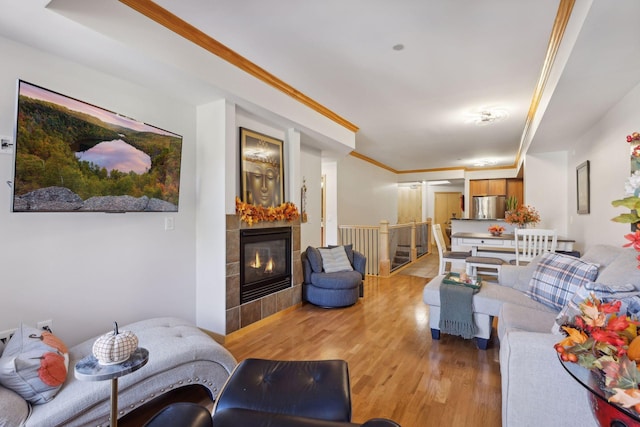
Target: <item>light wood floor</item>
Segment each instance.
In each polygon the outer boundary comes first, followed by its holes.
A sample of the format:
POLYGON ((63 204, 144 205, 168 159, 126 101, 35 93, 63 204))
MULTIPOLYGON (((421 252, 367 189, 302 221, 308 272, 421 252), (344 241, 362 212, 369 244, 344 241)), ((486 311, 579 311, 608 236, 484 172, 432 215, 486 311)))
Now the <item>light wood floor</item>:
POLYGON ((351 307, 340 309, 322 309, 306 303, 299 308, 273 316, 227 337, 226 346, 239 361, 251 357, 289 360, 312 359, 345 359, 349 364, 354 422, 362 422, 374 417, 391 418, 405 427, 450 426, 468 426, 497 427, 501 425, 501 396, 498 357, 499 343, 494 337, 487 351, 478 350, 473 341, 451 336, 443 335, 440 341, 432 341, 428 324, 428 308, 422 301, 422 290, 428 278, 437 275, 437 254, 424 257, 420 261, 388 279, 368 277, 365 283, 365 297, 351 307))

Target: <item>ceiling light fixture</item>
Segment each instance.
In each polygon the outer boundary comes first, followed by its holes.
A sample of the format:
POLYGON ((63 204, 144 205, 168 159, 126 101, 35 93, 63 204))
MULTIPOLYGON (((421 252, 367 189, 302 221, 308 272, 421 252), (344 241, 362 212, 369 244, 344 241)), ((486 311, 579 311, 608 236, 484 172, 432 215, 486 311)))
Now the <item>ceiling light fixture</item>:
POLYGON ((472 123, 479 126, 483 126, 491 124, 506 119, 509 115, 506 109, 486 109, 482 109, 476 112, 469 114, 468 117, 467 123, 472 123))
POLYGON ((397 44, 392 47, 394 49, 392 50, 400 51, 404 49, 404 45, 402 44, 397 44))
POLYGON ((481 159, 476 161, 475 161, 473 165, 476 167, 494 166, 495 165, 497 164, 497 161, 488 159, 481 159))

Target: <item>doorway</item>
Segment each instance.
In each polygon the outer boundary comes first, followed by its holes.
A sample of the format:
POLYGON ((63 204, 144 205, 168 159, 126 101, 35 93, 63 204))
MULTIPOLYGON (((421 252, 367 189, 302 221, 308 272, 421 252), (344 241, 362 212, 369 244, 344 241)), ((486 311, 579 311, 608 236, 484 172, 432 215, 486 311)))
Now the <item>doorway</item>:
POLYGON ((462 218, 462 192, 434 192, 434 215, 433 224, 440 224, 447 247, 450 247, 451 223, 451 218, 462 218))
POLYGON ((405 224, 413 221, 418 222, 422 222, 422 186, 418 184, 414 184, 410 185, 403 185, 398 187, 398 211, 397 224, 405 224))

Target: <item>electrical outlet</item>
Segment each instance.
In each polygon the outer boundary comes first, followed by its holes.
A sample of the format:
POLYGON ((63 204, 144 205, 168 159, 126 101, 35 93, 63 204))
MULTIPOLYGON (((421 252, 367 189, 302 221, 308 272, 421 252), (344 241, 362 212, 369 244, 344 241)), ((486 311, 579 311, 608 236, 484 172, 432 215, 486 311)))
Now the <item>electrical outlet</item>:
POLYGON ((38 329, 51 331, 52 329, 52 321, 53 320, 50 319, 46 320, 38 322, 36 326, 37 328, 38 329))
POLYGON ((0 136, 0 153, 7 154, 12 154, 13 152, 13 145, 12 138, 8 136, 0 136))

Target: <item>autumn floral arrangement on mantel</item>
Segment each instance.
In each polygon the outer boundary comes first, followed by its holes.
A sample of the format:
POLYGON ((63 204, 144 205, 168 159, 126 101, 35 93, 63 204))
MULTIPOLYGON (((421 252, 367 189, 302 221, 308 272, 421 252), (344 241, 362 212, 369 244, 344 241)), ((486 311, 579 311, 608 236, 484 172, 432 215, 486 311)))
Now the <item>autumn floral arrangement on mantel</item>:
POLYGON ((256 223, 264 221, 271 222, 284 220, 285 221, 293 221, 299 218, 300 214, 297 207, 292 202, 286 202, 274 207, 264 207, 243 202, 236 196, 236 213, 241 217, 239 218, 250 226, 256 223))
POLYGON ((640 391, 638 387, 640 380, 640 336, 638 336, 638 320, 621 312, 621 301, 603 302, 592 294, 579 305, 580 313, 575 316, 572 323, 566 324, 561 327, 567 337, 553 346, 563 361, 577 363, 583 367, 592 371, 601 378, 603 391, 609 396, 608 401, 640 413, 640 391))
POLYGON ((521 228, 530 226, 534 226, 539 223, 541 219, 538 211, 534 207, 527 205, 522 205, 514 210, 505 212, 505 222, 510 223, 508 224, 516 225, 521 228))

